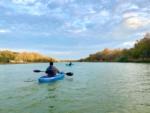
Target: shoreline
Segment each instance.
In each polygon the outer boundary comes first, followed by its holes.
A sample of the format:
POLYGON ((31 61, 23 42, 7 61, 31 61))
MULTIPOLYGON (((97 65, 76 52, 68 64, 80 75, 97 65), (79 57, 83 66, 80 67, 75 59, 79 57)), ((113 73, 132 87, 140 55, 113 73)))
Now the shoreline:
MULTIPOLYGON (((150 63, 150 61, 133 61, 123 62, 119 62, 111 61, 113 62, 107 61, 102 62, 94 61, 78 61, 76 62, 83 63, 150 63)), ((9 65, 14 64, 30 64, 43 63, 49 63, 47 62, 27 62, 25 63, 0 63, 0 65, 8 65, 11 64, 9 65)), ((58 63, 62 63, 61 60, 60 62, 56 62, 58 63)), ((64 61, 64 63, 65 63, 65 62, 64 61)))

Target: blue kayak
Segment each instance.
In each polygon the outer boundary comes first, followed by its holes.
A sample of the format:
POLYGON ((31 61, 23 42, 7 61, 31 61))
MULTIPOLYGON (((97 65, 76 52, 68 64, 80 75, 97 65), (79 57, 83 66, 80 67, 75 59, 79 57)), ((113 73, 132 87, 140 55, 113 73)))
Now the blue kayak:
POLYGON ((60 73, 58 74, 54 77, 43 76, 38 79, 39 83, 50 83, 58 80, 62 80, 63 79, 65 74, 64 73, 60 73))

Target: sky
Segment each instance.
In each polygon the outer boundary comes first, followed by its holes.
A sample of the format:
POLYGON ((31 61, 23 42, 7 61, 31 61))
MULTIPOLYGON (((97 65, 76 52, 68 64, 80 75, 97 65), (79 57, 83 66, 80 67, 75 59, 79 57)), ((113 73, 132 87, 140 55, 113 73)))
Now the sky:
POLYGON ((22 52, 23 51, 32 51, 41 53, 48 56, 54 57, 58 59, 78 59, 86 57, 90 54, 103 50, 105 48, 113 48, 111 49, 120 48, 129 48, 133 46, 136 40, 142 39, 146 32, 150 32, 150 0, 0 0, 0 50, 5 50, 5 49, 22 52))

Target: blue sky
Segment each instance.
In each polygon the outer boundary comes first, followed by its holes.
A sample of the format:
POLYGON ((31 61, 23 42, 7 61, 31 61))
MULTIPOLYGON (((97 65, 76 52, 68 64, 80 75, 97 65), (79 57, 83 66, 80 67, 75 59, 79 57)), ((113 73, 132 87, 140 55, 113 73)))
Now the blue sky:
POLYGON ((150 31, 150 0, 0 0, 0 50, 8 49, 16 51, 32 51, 39 52, 43 54, 61 59, 77 59, 85 57, 92 53, 99 51, 105 48, 127 48, 132 47, 136 40, 142 38, 145 33, 150 31))

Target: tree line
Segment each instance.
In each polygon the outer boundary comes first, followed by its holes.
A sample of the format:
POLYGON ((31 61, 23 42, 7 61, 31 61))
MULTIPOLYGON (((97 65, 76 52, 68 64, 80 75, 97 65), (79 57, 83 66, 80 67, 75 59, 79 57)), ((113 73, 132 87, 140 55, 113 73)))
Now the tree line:
POLYGON ((42 55, 38 53, 32 52, 15 52, 7 50, 2 50, 4 51, 0 51, 0 63, 22 63, 37 62, 45 62, 56 61, 55 59, 45 56, 42 55))
POLYGON ((143 39, 135 41, 137 42, 135 43, 133 48, 127 49, 116 49, 112 50, 107 48, 102 51, 98 52, 94 54, 90 54, 87 58, 81 59, 79 61, 96 62, 150 62, 150 33, 147 33, 144 37, 143 39))

